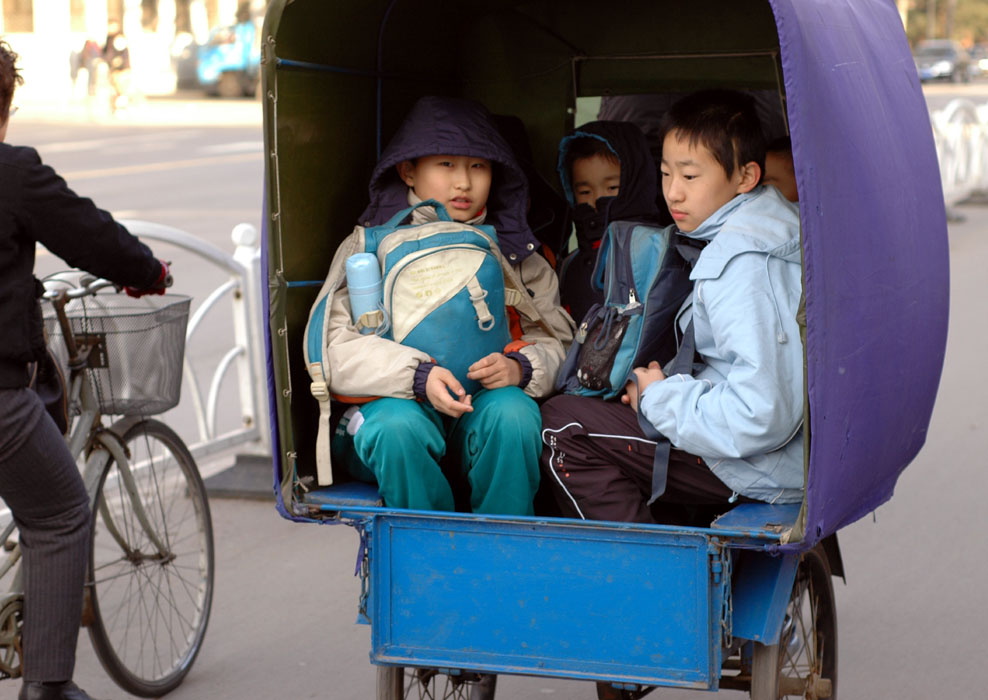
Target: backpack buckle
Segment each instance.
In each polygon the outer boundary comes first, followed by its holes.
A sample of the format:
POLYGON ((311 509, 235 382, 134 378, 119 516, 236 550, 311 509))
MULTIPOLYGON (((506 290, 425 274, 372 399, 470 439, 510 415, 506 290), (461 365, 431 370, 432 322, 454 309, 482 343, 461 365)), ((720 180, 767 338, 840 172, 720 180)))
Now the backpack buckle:
POLYGON ((384 320, 384 313, 379 309, 366 312, 359 317, 355 326, 358 330, 367 329, 374 330, 380 327, 384 320))
POLYGON ((315 398, 320 402, 328 401, 330 396, 327 383, 325 382, 312 382, 310 385, 310 391, 314 398, 315 398))

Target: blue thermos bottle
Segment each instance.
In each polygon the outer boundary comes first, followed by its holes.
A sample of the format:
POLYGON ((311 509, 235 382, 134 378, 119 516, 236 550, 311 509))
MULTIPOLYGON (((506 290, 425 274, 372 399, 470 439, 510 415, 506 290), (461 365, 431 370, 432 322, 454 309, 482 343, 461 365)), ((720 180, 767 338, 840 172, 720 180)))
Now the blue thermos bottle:
MULTIPOLYGON (((356 324, 363 314, 379 309, 382 298, 382 284, 380 264, 376 256, 370 253, 357 253, 347 258, 346 265, 346 277, 353 322, 356 324)), ((366 334, 372 333, 377 329, 365 327, 360 332, 366 334)))

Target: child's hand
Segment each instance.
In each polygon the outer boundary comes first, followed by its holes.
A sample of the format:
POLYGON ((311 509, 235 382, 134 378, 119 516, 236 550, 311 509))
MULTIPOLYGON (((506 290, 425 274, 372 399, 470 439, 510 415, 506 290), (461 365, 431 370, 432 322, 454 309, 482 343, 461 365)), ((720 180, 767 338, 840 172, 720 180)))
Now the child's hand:
POLYGON ((637 413, 640 396, 639 391, 643 392, 648 385, 656 381, 660 381, 666 378, 661 369, 660 364, 656 361, 651 361, 647 368, 638 367, 632 370, 638 382, 630 381, 626 384, 625 390, 625 394, 620 397, 623 404, 630 405, 637 413))
POLYGON ((426 381, 426 396, 432 406, 441 413, 456 418, 467 412, 472 412, 471 396, 467 394, 461 384, 448 369, 437 366, 430 371, 426 381))
POLYGON ((508 386, 517 386, 522 380, 522 369, 520 363, 500 353, 492 353, 472 364, 468 369, 468 378, 480 382, 485 389, 493 389, 508 386))

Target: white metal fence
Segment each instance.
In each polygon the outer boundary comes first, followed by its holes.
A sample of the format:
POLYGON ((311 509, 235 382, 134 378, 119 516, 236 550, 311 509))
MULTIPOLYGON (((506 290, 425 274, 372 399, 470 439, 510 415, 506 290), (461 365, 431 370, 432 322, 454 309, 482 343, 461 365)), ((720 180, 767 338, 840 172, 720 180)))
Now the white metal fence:
POLYGON ((235 249, 232 255, 212 244, 179 229, 144 221, 122 220, 128 230, 139 238, 160 241, 193 253, 219 269, 219 283, 197 306, 189 321, 186 337, 187 346, 203 328, 209 328, 203 322, 210 312, 219 308, 233 320, 233 343, 224 351, 205 392, 186 355, 183 393, 191 398, 195 413, 197 436, 182 435, 197 460, 244 443, 254 443, 252 450, 271 455, 271 446, 266 397, 264 343, 262 323, 259 233, 250 224, 240 224, 231 231, 235 249), (240 411, 239 427, 219 434, 217 414, 221 408, 220 389, 226 374, 233 369, 236 374, 239 403, 228 407, 240 411), (228 308, 219 306, 228 302, 228 308))
POLYGON ((977 105, 968 99, 954 99, 943 109, 931 111, 931 117, 945 200, 948 207, 958 203, 974 194, 988 191, 988 119, 988 103, 977 105))

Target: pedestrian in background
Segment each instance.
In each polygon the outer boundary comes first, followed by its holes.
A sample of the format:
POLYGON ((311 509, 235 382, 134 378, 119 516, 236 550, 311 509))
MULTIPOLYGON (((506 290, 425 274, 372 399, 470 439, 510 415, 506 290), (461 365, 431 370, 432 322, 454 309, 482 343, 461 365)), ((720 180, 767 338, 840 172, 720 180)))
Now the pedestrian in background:
POLYGON ((91 97, 95 96, 97 91, 99 63, 102 58, 103 50, 97 41, 88 37, 80 50, 72 52, 70 56, 70 77, 74 87, 78 79, 80 71, 85 70, 87 75, 87 94, 91 97))
POLYGON ((130 86, 130 71, 131 67, 128 42, 118 21, 113 20, 108 23, 108 33, 101 57, 108 67, 108 78, 111 89, 110 102, 111 113, 127 106, 130 86))

